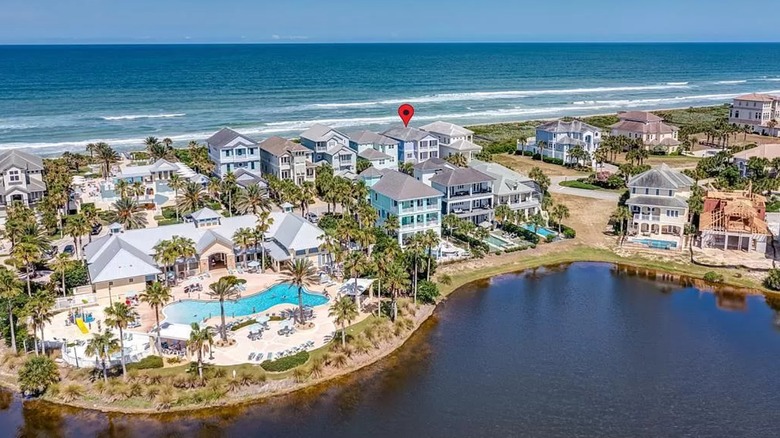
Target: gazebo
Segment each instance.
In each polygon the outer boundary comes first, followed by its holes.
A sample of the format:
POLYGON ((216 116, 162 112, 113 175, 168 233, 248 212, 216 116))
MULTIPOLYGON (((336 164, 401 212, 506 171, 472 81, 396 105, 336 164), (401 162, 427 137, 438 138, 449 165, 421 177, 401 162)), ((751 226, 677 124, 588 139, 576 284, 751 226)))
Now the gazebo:
POLYGON ((376 279, 362 278, 355 279, 350 279, 346 281, 339 287, 338 292, 343 295, 348 296, 352 296, 360 309, 360 296, 367 291, 371 292, 371 287, 375 280, 376 279))

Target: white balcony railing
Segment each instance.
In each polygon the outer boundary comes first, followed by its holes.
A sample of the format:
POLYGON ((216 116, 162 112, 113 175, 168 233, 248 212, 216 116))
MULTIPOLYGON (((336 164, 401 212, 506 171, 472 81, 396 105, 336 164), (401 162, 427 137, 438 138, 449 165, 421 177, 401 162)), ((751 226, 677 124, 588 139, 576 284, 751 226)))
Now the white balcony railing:
POLYGON ((660 221, 660 215, 645 214, 641 214, 638 213, 634 214, 634 220, 637 221, 660 221))

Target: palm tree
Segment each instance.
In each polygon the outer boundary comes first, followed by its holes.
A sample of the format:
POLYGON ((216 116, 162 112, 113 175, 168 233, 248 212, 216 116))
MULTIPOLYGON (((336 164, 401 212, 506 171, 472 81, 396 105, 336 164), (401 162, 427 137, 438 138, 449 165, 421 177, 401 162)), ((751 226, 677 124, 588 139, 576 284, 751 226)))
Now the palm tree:
POLYGON ((201 185, 195 182, 186 182, 183 187, 179 198, 177 198, 177 202, 185 212, 192 212, 203 207, 206 201, 207 196, 201 185))
POLYGON ((115 193, 121 198, 128 197, 130 190, 130 184, 126 179, 121 179, 115 183, 115 193))
POLYGON ((93 159, 94 157, 94 153, 97 149, 97 147, 95 143, 88 143, 85 148, 86 150, 90 155, 90 159, 93 159))
MULTIPOLYGON (((313 182, 308 181, 304 181, 301 185, 298 193, 299 197, 298 199, 300 206, 301 210, 301 214, 304 215, 308 210, 310 205, 315 202, 316 192, 316 188, 313 182)), ((355 194, 355 197, 359 199, 359 194, 355 194)))
POLYGON ((361 272, 364 271, 368 262, 364 253, 360 251, 350 251, 347 255, 344 261, 344 270, 345 274, 352 278, 354 282, 355 293, 358 293, 358 284, 357 280, 361 272))
POLYGON ((179 174, 173 173, 170 177, 168 181, 168 186, 174 190, 175 211, 177 222, 179 219, 179 199, 178 195, 179 191, 185 186, 186 181, 181 178, 179 174))
POLYGON ((254 235, 253 230, 249 228, 240 228, 232 235, 232 240, 242 249, 244 253, 243 258, 245 268, 247 267, 248 257, 248 250, 252 242, 254 235))
POLYGON ((166 272, 170 272, 170 268, 172 268, 178 257, 175 249, 169 240, 162 240, 153 246, 154 253, 153 256, 158 265, 164 267, 166 272))
POLYGON ((392 311, 392 318, 394 322, 397 318, 397 299, 401 291, 407 290, 410 283, 409 278, 409 274, 401 263, 397 262, 393 262, 387 270, 385 280, 385 288, 391 292, 392 301, 391 305, 392 311))
POLYGON ((91 228, 97 224, 100 224, 101 220, 94 205, 88 207, 82 206, 81 213, 84 217, 90 227, 90 233, 88 233, 88 243, 92 242, 91 228))
POLYGON ((528 137, 523 135, 518 138, 518 142, 521 146, 522 150, 521 154, 523 155, 521 156, 525 156, 525 148, 527 144, 528 140, 528 137))
POLYGON ((95 145, 96 147, 96 158, 101 164, 101 170, 103 178, 106 178, 110 175, 111 165, 119 160, 119 154, 111 148, 108 144, 103 142, 100 142, 95 145))
POLYGON ((203 379, 203 363, 202 358, 205 346, 208 346, 209 350, 212 348, 213 342, 213 329, 207 326, 202 328, 196 323, 191 323, 191 328, 190 337, 187 343, 188 350, 191 352, 197 352, 198 373, 200 378, 203 379))
POLYGON ((334 318, 334 322, 341 327, 342 343, 342 347, 346 347, 346 325, 352 323, 358 316, 358 310, 354 299, 347 296, 342 296, 341 298, 333 302, 329 310, 329 317, 334 318))
POLYGON ((625 234, 624 225, 626 221, 630 221, 633 217, 632 213, 630 211, 627 206, 619 206, 612 214, 611 219, 618 223, 620 232, 620 242, 622 245, 622 237, 625 234))
MULTIPOLYGON (((40 329, 41 339, 41 350, 44 355, 46 354, 45 345, 44 328, 45 324, 50 323, 53 316, 52 309, 55 303, 54 298, 45 293, 37 294, 37 295, 25 305, 25 312, 30 318, 33 328, 34 334, 36 329, 40 329)), ((36 355, 37 353, 37 344, 36 346, 36 355)))
POLYGON ((102 363, 102 371, 104 382, 107 382, 107 363, 111 354, 115 353, 120 350, 120 345, 118 341, 110 330, 106 328, 103 333, 95 333, 92 338, 87 343, 85 353, 88 356, 95 356, 102 363))
POLYGON ((502 204, 495 207, 494 214, 495 220, 502 224, 506 222, 513 213, 510 207, 506 204, 502 204))
POLYGON ((771 131, 778 125, 778 121, 776 119, 772 119, 768 122, 767 123, 767 127, 768 127, 770 131, 770 135, 773 135, 771 131))
MULTIPOLYGON (((260 250, 261 252, 261 272, 265 273, 265 250, 263 246, 262 246, 265 241, 265 236, 270 228, 274 221, 273 217, 270 216, 270 212, 266 211, 262 211, 259 215, 256 223, 255 230, 258 234, 260 238, 261 246, 260 250)), ((257 254, 257 248, 256 251, 257 254)))
POLYGON ((224 177, 221 185, 222 187, 222 192, 227 194, 228 200, 228 213, 232 218, 233 204, 233 195, 237 187, 237 184, 235 174, 229 171, 224 177))
POLYGON ((24 267, 26 273, 27 291, 29 297, 32 297, 31 284, 31 278, 35 270, 35 266, 41 259, 42 250, 31 242, 25 242, 23 241, 16 244, 11 252, 13 258, 18 264, 18 266, 24 267))
POLYGON ((121 198, 112 204, 113 211, 111 211, 111 221, 119 223, 127 229, 136 229, 145 228, 147 224, 146 214, 142 211, 136 202, 130 198, 121 198))
POLYGON ((73 238, 76 246, 76 258, 81 260, 81 249, 83 245, 82 239, 84 235, 90 234, 92 230, 92 227, 81 213, 68 217, 65 225, 64 232, 73 238))
POLYGON ((162 350, 160 336, 160 325, 159 312, 161 307, 163 307, 173 299, 170 288, 159 282, 154 282, 146 288, 146 291, 140 295, 140 300, 146 303, 154 309, 155 313, 157 338, 156 346, 159 353, 162 354, 162 350))
POLYGON ((147 153, 154 158, 154 151, 153 149, 160 144, 158 138, 151 136, 147 137, 144 141, 144 142, 145 147, 146 145, 147 153))
POLYGON ((64 297, 67 293, 66 284, 66 271, 73 263, 69 254, 65 253, 59 253, 50 263, 51 268, 56 272, 59 272, 61 279, 61 288, 64 297))
POLYGON ((220 305, 221 325, 219 329, 220 335, 223 342, 227 342, 227 333, 225 321, 225 317, 224 304, 225 300, 235 300, 241 295, 238 286, 241 282, 237 277, 230 275, 221 278, 215 283, 209 284, 209 291, 206 292, 209 297, 218 300, 220 305))
POLYGON ((196 256, 196 246, 195 242, 191 239, 183 236, 174 235, 170 240, 171 250, 175 256, 177 262, 180 259, 187 260, 192 257, 196 256))
POLYGON ((468 165, 468 161, 466 157, 461 153, 456 153, 445 158, 448 162, 458 167, 465 167, 468 165))
POLYGON ((249 213, 256 214, 260 211, 269 211, 271 206, 270 199, 266 190, 262 188, 257 184, 251 184, 244 190, 239 192, 236 201, 236 208, 239 213, 245 214, 249 213))
POLYGON ((430 229, 425 231, 422 235, 421 243, 427 248, 427 261, 426 280, 430 281, 431 266, 432 252, 432 248, 438 245, 440 241, 440 237, 434 230, 430 229))
POLYGON ((137 202, 138 202, 141 195, 145 195, 146 189, 144 185, 139 181, 135 181, 132 185, 130 189, 131 193, 135 196, 137 202))
POLYGON ((550 211, 550 215, 557 224, 558 226, 558 232, 560 235, 562 226, 561 227, 561 222, 565 219, 570 218, 570 212, 567 206, 560 204, 555 204, 550 211))
POLYGON ((446 214, 442 220, 442 224, 447 234, 449 235, 457 228, 461 221, 461 220, 457 215, 453 214, 446 214))
POLYGON ((545 220, 541 213, 537 211, 537 213, 531 216, 530 219, 530 223, 533 225, 534 229, 534 233, 538 233, 539 228, 544 226, 545 224, 545 220))
POLYGON ((319 279, 316 269, 308 258, 289 260, 281 272, 282 278, 278 283, 288 283, 296 287, 298 291, 298 303, 299 311, 298 320, 299 324, 304 324, 305 320, 303 304, 303 294, 304 288, 309 287, 317 283, 319 279))
POLYGON ((390 236, 396 236, 400 225, 399 222, 398 216, 394 215, 388 215, 384 220, 382 226, 386 232, 390 236))
POLYGON ((117 328, 119 331, 120 350, 121 349, 120 355, 123 373, 123 377, 126 381, 127 375, 126 364, 124 350, 124 341, 123 332, 127 327, 129 323, 135 321, 138 316, 137 312, 125 303, 123 302, 116 302, 111 306, 104 309, 105 319, 106 325, 112 327, 117 328))
POLYGON ((15 273, 8 269, 0 265, 0 299, 5 300, 7 304, 9 326, 10 330, 11 342, 14 353, 18 353, 15 336, 14 309, 14 302, 18 296, 23 293, 23 287, 19 281, 15 273))

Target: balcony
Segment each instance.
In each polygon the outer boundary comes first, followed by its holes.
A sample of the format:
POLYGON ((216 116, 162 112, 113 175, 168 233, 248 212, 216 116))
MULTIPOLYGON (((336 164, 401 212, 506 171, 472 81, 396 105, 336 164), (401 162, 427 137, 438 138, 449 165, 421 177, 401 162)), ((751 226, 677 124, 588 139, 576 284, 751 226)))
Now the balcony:
POLYGON ((635 221, 660 221, 660 215, 647 214, 643 214, 635 213, 633 219, 635 221))
POLYGON ((399 212, 402 213, 420 212, 433 211, 438 211, 440 207, 438 204, 423 204, 422 206, 418 206, 414 205, 407 207, 399 206, 399 212))

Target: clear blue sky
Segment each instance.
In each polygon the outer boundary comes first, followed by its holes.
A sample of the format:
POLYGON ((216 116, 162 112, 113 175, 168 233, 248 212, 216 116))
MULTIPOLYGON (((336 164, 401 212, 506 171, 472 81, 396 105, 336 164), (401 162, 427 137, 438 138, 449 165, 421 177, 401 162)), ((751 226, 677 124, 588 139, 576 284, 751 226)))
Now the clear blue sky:
POLYGON ((374 0, 3 0, 0 4, 0 43, 109 43, 114 42, 145 43, 267 42, 484 41, 780 41, 780 27, 777 23, 778 0, 753 0, 747 3, 730 0, 374 0))

